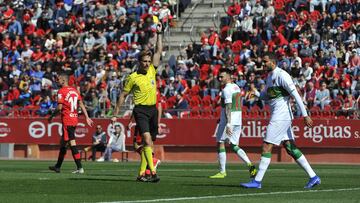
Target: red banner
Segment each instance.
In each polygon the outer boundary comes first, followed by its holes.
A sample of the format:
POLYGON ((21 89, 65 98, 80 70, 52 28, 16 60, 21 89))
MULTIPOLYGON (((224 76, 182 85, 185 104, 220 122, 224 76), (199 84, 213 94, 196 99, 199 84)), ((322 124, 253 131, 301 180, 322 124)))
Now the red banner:
MULTIPOLYGON (((360 120, 314 120, 315 127, 311 128, 306 128, 301 120, 294 120, 293 125, 293 129, 296 136, 296 143, 301 147, 349 147, 356 148, 360 147, 360 120)), ((216 119, 183 119, 179 120, 167 119, 163 119, 160 125, 161 130, 157 138, 156 144, 166 145, 187 146, 215 146, 215 141, 214 133, 216 126, 216 119)), ((26 144, 30 143, 45 144, 58 144, 60 139, 61 131, 61 124, 59 120, 55 119, 52 123, 48 123, 45 119, 31 119, 21 118, 13 119, 9 118, 3 119, 0 120, 0 143, 9 143, 26 144)), ((240 140, 240 146, 261 146, 262 138, 265 134, 266 130, 267 120, 245 120, 243 122, 243 131, 240 140)), ((90 144, 92 140, 92 135, 95 131, 95 126, 91 128, 86 125, 84 120, 80 120, 76 132, 77 144, 90 144)), ((108 134, 112 131, 110 120, 100 119, 94 119, 96 125, 100 124, 108 134)), ((120 118, 119 123, 124 130, 129 120, 121 120, 120 118)), ((132 140, 130 135, 127 135, 126 143, 131 144, 132 140)))

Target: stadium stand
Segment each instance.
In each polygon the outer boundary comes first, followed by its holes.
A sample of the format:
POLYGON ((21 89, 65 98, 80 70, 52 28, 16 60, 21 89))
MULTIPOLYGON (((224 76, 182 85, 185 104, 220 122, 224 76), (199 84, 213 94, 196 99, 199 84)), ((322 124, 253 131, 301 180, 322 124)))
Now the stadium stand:
MULTIPOLYGON (((360 96, 360 5, 359 1, 327 1, 326 6, 314 0, 307 1, 291 0, 253 0, 249 1, 233 1, 225 8, 220 27, 202 31, 199 44, 195 43, 185 47, 186 57, 177 57, 176 63, 164 61, 165 68, 159 66, 158 85, 164 110, 177 118, 208 118, 219 117, 219 92, 220 86, 217 78, 218 70, 225 67, 233 70, 234 81, 244 89, 244 110, 244 117, 255 118, 259 116, 265 117, 269 116, 269 108, 250 91, 252 83, 257 91, 261 91, 264 86, 265 71, 261 56, 270 52, 276 53, 279 58, 278 66, 289 72, 297 85, 309 110, 314 117, 323 117, 354 118, 359 104, 360 96), (186 109, 175 110, 180 97, 187 101, 186 109), (319 101, 325 97, 329 97, 327 102, 319 101), (251 102, 246 101, 247 92, 251 102), (323 89, 321 83, 327 84, 323 89)), ((141 49, 154 49, 155 26, 158 21, 167 26, 176 26, 174 19, 176 1, 124 0, 30 1, 4 1, 0 4, 0 30, 1 34, 0 69, 0 116, 46 116, 56 105, 54 98, 57 92, 56 73, 60 71, 68 71, 71 75, 71 84, 76 84, 81 92, 90 115, 94 117, 110 116, 118 95, 122 90, 124 81, 127 75, 136 69, 138 55, 141 49)), ((190 2, 182 0, 180 8, 182 12, 190 2)), ((297 106, 292 109, 298 115, 297 106)))

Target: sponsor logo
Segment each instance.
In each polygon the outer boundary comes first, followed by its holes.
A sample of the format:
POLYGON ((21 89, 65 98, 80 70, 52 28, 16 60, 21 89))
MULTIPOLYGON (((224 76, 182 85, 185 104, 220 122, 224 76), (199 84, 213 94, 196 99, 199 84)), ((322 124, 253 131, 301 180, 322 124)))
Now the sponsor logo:
POLYGON ((4 122, 0 122, 0 137, 6 137, 11 131, 11 130, 8 126, 8 124, 4 122))
MULTIPOLYGON (((47 134, 47 137, 52 137, 53 131, 57 132, 55 133, 61 136, 62 134, 62 124, 59 122, 48 123, 44 124, 43 122, 39 121, 34 121, 32 122, 31 122, 28 128, 28 132, 30 136, 37 139, 42 138, 47 134)), ((75 133, 75 137, 80 138, 85 137, 86 134, 88 134, 89 130, 85 125, 84 123, 78 123, 75 133)))

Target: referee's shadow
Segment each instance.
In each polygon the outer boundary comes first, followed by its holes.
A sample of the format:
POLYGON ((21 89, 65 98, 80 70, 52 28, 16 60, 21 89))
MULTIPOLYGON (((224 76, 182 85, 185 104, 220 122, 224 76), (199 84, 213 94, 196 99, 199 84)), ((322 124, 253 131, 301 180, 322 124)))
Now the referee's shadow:
POLYGON ((78 178, 68 178, 68 180, 75 181, 97 181, 112 182, 135 182, 134 179, 114 179, 98 178, 84 178, 80 177, 78 178))

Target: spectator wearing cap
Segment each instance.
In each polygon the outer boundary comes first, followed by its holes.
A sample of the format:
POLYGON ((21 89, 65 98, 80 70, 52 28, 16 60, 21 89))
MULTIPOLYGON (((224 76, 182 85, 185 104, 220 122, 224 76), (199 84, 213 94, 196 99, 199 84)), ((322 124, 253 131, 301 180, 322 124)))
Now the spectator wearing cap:
POLYGON ((163 24, 168 25, 167 23, 169 23, 170 19, 171 18, 172 18, 170 9, 167 7, 169 6, 168 1, 167 3, 166 1, 162 3, 162 7, 159 10, 159 19, 163 24))

